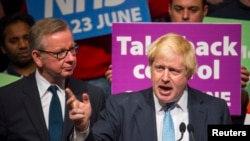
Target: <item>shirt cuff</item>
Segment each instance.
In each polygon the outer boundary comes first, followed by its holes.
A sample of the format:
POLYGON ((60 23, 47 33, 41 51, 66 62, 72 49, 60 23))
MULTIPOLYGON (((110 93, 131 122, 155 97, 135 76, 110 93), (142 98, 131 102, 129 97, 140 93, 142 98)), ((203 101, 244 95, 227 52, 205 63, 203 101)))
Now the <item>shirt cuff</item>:
POLYGON ((86 139, 88 136, 90 132, 90 126, 89 128, 90 122, 88 125, 88 128, 85 130, 81 132, 77 131, 74 127, 74 131, 73 136, 71 139, 71 141, 82 141, 86 140, 86 139))

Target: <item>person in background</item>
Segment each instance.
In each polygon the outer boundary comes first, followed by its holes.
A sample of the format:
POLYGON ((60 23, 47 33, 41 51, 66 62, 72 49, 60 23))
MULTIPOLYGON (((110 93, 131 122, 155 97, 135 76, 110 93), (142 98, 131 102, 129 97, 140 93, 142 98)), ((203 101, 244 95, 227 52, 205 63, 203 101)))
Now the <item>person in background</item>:
MULTIPOLYGON (((151 77, 152 87, 140 91, 127 93, 122 93, 117 95, 113 95, 108 98, 105 109, 100 113, 100 117, 96 123, 94 124, 87 137, 87 141, 91 139, 99 140, 112 141, 122 140, 127 141, 162 141, 163 133, 163 121, 166 108, 172 107, 170 112, 173 120, 175 141, 182 137, 178 127, 182 121, 186 125, 192 125, 194 130, 194 140, 204 141, 208 141, 208 131, 203 128, 211 124, 231 124, 231 119, 228 107, 225 100, 208 95, 188 85, 188 81, 197 70, 197 63, 194 49, 187 39, 180 35, 172 33, 168 33, 158 38, 151 44, 147 53, 151 77)), ((185 132, 182 140, 189 140, 189 132, 185 132)))
POLYGON ((170 1, 168 9, 170 17, 170 21, 173 22, 202 22, 207 13, 208 9, 208 4, 207 6, 206 0, 170 0, 170 1))
MULTIPOLYGON (((6 0, 0 0, 0 19, 5 16, 8 16, 14 14, 12 13, 21 12, 28 13, 26 12, 25 11, 25 0, 10 0, 12 1, 6 0)), ((7 67, 9 63, 9 60, 7 55, 2 53, 1 48, 0 51, 0 72, 4 71, 7 67)))
POLYGON ((103 108, 105 104, 105 99, 103 91, 99 88, 83 82, 80 80, 71 77, 77 62, 76 57, 78 46, 74 40, 72 33, 66 22, 60 19, 52 18, 46 18, 36 22, 29 31, 29 44, 32 49, 32 57, 36 65, 36 70, 28 76, 16 81, 13 83, 0 88, 0 141, 18 141, 22 140, 29 141, 50 141, 55 135, 58 139, 52 141, 59 141, 78 140, 82 135, 82 131, 86 129, 81 123, 82 121, 89 120, 87 125, 91 127, 97 119, 99 113, 103 108), (73 95, 80 103, 71 103, 67 104, 67 99, 73 95), (56 126, 55 132, 51 132, 51 122, 56 121, 58 121, 56 126), (69 109, 74 108, 80 113, 70 113, 74 116, 69 117, 69 109), (58 107, 51 111, 51 109, 54 105, 54 101, 58 107), (84 113, 92 113, 90 117, 84 113), (59 116, 52 116, 50 115, 55 113, 59 116), (61 110, 56 113, 54 110, 61 110), (54 92, 51 88, 55 88, 54 92))
POLYGON ((222 2, 218 3, 209 3, 209 8, 207 16, 210 17, 228 18, 233 19, 250 20, 250 0, 222 0, 222 2))
POLYGON ((14 13, 14 14, 3 17, 0 22, 0 45, 2 52, 8 56, 9 62, 8 66, 6 70, 4 70, 5 73, 17 76, 27 76, 31 73, 34 72, 36 67, 31 55, 31 49, 28 42, 29 33, 30 29, 33 25, 35 22, 32 16, 28 14, 18 13, 14 13))

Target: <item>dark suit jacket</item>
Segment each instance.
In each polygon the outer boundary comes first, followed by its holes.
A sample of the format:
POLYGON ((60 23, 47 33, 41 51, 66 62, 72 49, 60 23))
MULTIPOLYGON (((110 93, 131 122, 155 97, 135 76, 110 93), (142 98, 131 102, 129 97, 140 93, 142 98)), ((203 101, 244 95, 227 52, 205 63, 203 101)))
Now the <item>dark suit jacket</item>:
MULTIPOLYGON (((89 136, 87 140, 90 140, 96 137, 96 140, 111 141, 157 141, 156 120, 152 88, 151 88, 137 92, 133 92, 128 94, 121 94, 109 97, 107 101, 105 110, 101 112, 99 120, 95 123, 89 136)), ((197 141, 207 141, 207 124, 231 124, 231 119, 227 105, 225 101, 221 99, 213 97, 196 90, 189 87, 188 90, 188 100, 189 122, 193 125, 194 129, 194 136, 197 141)))
MULTIPOLYGON (((0 89, 0 141, 49 141, 49 134, 46 125, 41 104, 41 102, 34 74, 33 74, 28 77, 17 81, 0 89)), ((81 95, 85 92, 89 94, 90 99, 92 108, 91 125, 95 122, 99 113, 103 108, 105 104, 104 94, 101 89, 83 82, 83 81, 72 78, 68 78, 66 82, 66 86, 70 88, 79 100, 81 100, 81 95)), ((69 111, 68 106, 65 105, 65 112, 63 132, 63 141, 67 141, 70 135, 73 130, 73 122, 69 118, 69 111)))

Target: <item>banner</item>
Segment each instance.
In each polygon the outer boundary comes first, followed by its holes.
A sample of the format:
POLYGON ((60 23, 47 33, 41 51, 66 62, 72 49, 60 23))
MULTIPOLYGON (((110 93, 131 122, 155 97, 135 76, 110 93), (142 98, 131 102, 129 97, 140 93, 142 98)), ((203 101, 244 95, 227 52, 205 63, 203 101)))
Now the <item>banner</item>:
MULTIPOLYGON (((204 20, 204 22, 211 23, 238 23, 242 25, 242 47, 241 51, 242 53, 241 58, 241 62, 246 68, 247 66, 248 71, 250 71, 250 39, 249 41, 250 33, 250 21, 246 20, 233 19, 223 18, 205 17, 204 20)), ((250 101, 249 99, 247 114, 245 120, 245 124, 250 124, 250 101)), ((250 82, 247 83, 246 89, 248 93, 248 94, 250 98, 250 82)))
POLYGON ((50 17, 62 18, 69 24, 72 30, 75 40, 88 38, 108 34, 110 34, 113 21, 114 22, 145 22, 150 21, 150 16, 148 8, 148 2, 145 0, 37 0, 26 0, 28 12, 37 20, 50 17))
MULTIPOLYGON (((250 34, 250 21, 244 20, 229 19, 225 18, 217 18, 209 17, 205 17, 203 21, 203 22, 208 23, 232 23, 241 24, 242 26, 242 46, 241 53, 242 51, 241 60, 242 64, 249 70, 250 70, 250 38, 249 40, 250 34)), ((250 86, 248 89, 248 92, 250 92, 250 86)))
POLYGON ((0 73, 0 79, 1 77, 0 82, 0 87, 2 87, 9 84, 14 82, 22 78, 14 75, 12 75, 5 73, 0 73))
POLYGON ((113 23, 112 44, 112 93, 115 94, 126 91, 137 91, 151 86, 150 75, 150 69, 148 65, 147 54, 147 48, 155 39, 164 34, 172 32, 185 36, 195 48, 199 67, 198 66, 198 71, 189 82, 189 86, 196 88, 209 94, 210 95, 220 98, 225 99, 232 115, 240 115, 240 96, 241 88, 240 84, 241 48, 241 24, 215 24, 193 23, 113 23))

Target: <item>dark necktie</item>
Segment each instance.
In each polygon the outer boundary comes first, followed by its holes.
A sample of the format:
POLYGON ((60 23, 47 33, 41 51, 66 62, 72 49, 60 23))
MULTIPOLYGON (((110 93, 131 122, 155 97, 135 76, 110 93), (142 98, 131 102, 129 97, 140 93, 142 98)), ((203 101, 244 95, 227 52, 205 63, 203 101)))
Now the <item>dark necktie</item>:
POLYGON ((51 100, 49 112, 49 129, 50 141, 61 141, 61 139, 63 124, 62 113, 61 106, 59 98, 57 94, 57 87, 52 85, 53 86, 50 86, 48 90, 51 91, 53 95, 51 100))
POLYGON ((174 126, 171 114, 170 113, 171 109, 173 108, 173 104, 170 106, 168 106, 166 111, 165 114, 163 121, 163 126, 162 137, 162 141, 175 141, 175 135, 174 126))

